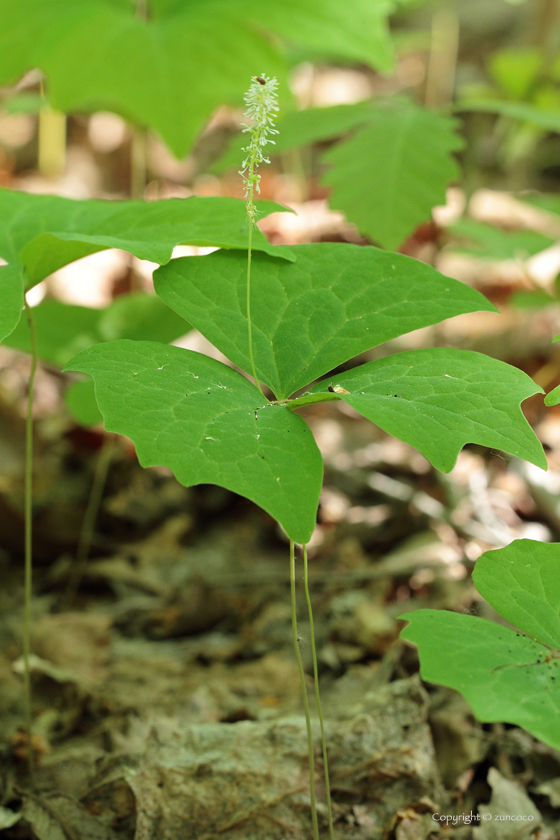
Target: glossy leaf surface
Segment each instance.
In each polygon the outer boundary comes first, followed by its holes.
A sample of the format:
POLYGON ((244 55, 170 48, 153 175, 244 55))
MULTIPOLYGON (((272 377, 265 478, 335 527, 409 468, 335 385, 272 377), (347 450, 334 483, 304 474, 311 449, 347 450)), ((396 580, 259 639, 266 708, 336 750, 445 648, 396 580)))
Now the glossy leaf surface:
POLYGON ((323 180, 332 190, 330 203, 333 208, 342 210, 364 235, 386 248, 395 249, 410 235, 419 224, 430 220, 432 207, 446 203, 446 185, 458 177, 459 169, 451 153, 461 148, 463 142, 455 132, 455 121, 447 117, 410 105, 401 108, 377 109, 374 119, 355 133, 351 139, 334 147, 323 158, 332 165, 323 180))
POLYGON ((161 465, 168 466, 185 486, 203 483, 217 484, 252 500, 280 522, 290 537, 299 543, 308 541, 314 528, 323 471, 322 459, 311 432, 303 420, 285 407, 266 403, 259 392, 245 377, 219 362, 189 350, 153 343, 122 340, 99 345, 82 351, 66 367, 92 375, 95 382, 96 396, 107 429, 132 438, 142 466, 161 465))
POLYGON ((37 67, 46 73, 51 104, 62 111, 110 109, 158 132, 177 156, 182 157, 213 111, 221 104, 239 105, 249 78, 259 71, 283 76, 286 68, 279 38, 314 52, 366 63, 384 71, 392 67, 392 50, 386 19, 394 4, 385 0, 349 0, 343 6, 336 0, 277 0, 273 3, 254 4, 248 0, 206 0, 200 3, 183 0, 152 0, 148 4, 149 20, 141 19, 132 3, 101 0, 0 0, 0 80, 4 85, 14 83, 24 72, 37 67))
POLYGON ((475 443, 506 451, 546 469, 547 463, 542 447, 520 409, 520 403, 534 394, 542 391, 525 373, 502 362, 476 352, 442 348, 435 348, 401 353, 366 364, 323 382, 311 389, 312 394, 325 392, 329 384, 350 392, 339 396, 342 400, 386 431, 417 448, 438 469, 448 473, 453 467, 459 452, 466 443, 475 443))
POLYGON ((418 644, 423 678, 460 690, 472 706, 476 716, 483 721, 500 721, 517 724, 558 749, 560 745, 560 549, 557 545, 519 539, 502 549, 486 552, 477 561, 473 576, 478 591, 506 620, 518 627, 520 632, 480 618, 445 611, 421 610, 401 616, 410 622, 401 635, 418 644))
MULTIPOLYGON (((296 261, 291 263, 257 254, 253 257, 251 303, 255 362, 259 377, 282 399, 354 356, 399 335, 461 313, 480 310, 495 311, 495 307, 481 295, 465 285, 443 276, 428 265, 404 256, 347 244, 315 244, 288 248, 296 261)), ((190 322, 239 367, 249 370, 246 310, 246 260, 242 254, 220 251, 205 257, 174 260, 154 273, 156 291, 168 305, 190 322)))

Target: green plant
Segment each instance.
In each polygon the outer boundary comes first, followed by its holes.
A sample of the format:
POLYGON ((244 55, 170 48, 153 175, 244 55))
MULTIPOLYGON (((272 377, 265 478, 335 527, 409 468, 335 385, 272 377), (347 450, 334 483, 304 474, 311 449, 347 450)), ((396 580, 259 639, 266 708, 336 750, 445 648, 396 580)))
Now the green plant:
POLYGON ((183 157, 213 111, 225 103, 237 105, 246 81, 256 66, 265 66, 282 80, 287 74, 286 44, 295 45, 304 56, 318 54, 366 64, 386 73, 393 65, 393 50, 386 19, 396 6, 395 0, 350 0, 343 8, 337 0, 277 0, 273 3, 255 4, 245 0, 207 0, 203 3, 180 0, 85 0, 78 5, 70 0, 56 0, 47 4, 37 0, 0 0, 0 84, 13 84, 27 71, 37 67, 47 75, 49 104, 64 112, 110 109, 119 112, 139 126, 157 131, 177 157, 183 157))
MULTIPOLYGON (((39 354, 60 364, 76 349, 76 342, 85 346, 112 335, 133 334, 140 326, 143 336, 147 329, 165 340, 177 335, 177 323, 183 323, 172 316, 169 323, 161 324, 161 305, 132 299, 123 304, 117 303, 106 313, 94 313, 79 307, 66 307, 55 302, 47 302, 39 311, 39 336, 33 312, 25 297, 25 292, 53 271, 81 257, 108 247, 120 247, 141 258, 169 260, 176 244, 219 245, 235 248, 244 248, 244 214, 241 204, 232 199, 196 199, 147 203, 137 202, 82 202, 44 196, 35 196, 0 190, 0 209, 4 222, 0 236, 0 255, 9 263, 0 268, 0 287, 4 304, 0 312, 0 341, 14 334, 13 346, 32 351, 26 426, 25 504, 25 599, 23 644, 24 652, 25 712, 31 774, 34 762, 31 736, 30 619, 32 584, 32 513, 33 457, 32 412, 35 375, 39 354), (18 328, 24 307, 29 327, 28 336, 18 328)), ((79 418, 86 423, 97 422, 99 416, 87 383, 81 383, 81 389, 71 402, 79 418)), ((254 247, 270 249, 266 240, 257 229, 254 247)), ((265 213, 278 208, 269 201, 258 204, 265 213)))
MULTIPOLYGON (((80 201, 48 196, 35 196, 3 189, 0 193, 0 213, 3 223, 0 233, 0 255, 8 264, 0 268, 0 288, 3 304, 0 314, 0 341, 10 335, 21 319, 24 292, 61 267, 89 254, 108 248, 121 248, 135 256, 162 264, 170 260, 175 245, 184 244, 246 249, 246 240, 243 205, 237 200, 226 198, 195 198, 146 203, 140 202, 80 201)), ((272 248, 257 229, 254 244, 255 249, 271 250, 287 259, 292 258, 289 252, 272 248)), ((282 208, 271 202, 260 202, 259 207, 265 214, 282 208)))
MULTIPOLYGON (((470 615, 438 610, 420 610, 399 616, 410 623, 400 635, 418 645, 423 679, 455 688, 464 695, 481 721, 490 722, 498 721, 517 724, 555 748, 560 749, 560 561, 560 545, 518 539, 504 548, 486 552, 477 561, 473 574, 473 580, 479 592, 505 622, 496 623, 470 615), (517 627, 520 632, 507 626, 506 622, 517 627), (450 644, 441 645, 442 637, 450 644)), ((550 406, 560 404, 560 385, 545 396, 545 403, 550 406)))
POLYGON ((514 624, 518 631, 503 623, 497 623, 469 615, 441 610, 419 610, 399 617, 410 622, 400 635, 418 645, 421 662, 421 673, 424 679, 457 689, 464 695, 481 721, 500 721, 519 725, 555 748, 560 749, 560 546, 519 539, 505 548, 486 552, 478 560, 472 577, 479 592, 507 623, 514 624))
MULTIPOLYGON (((352 357, 401 334, 463 312, 495 309, 481 294, 410 258, 359 246, 328 244, 290 247, 294 263, 259 254, 253 260, 253 329, 256 373, 276 397, 268 401, 240 374, 220 363, 196 353, 151 342, 118 341, 101 344, 81 352, 66 367, 92 375, 96 384, 97 398, 108 427, 132 437, 144 464, 166 463, 184 484, 217 483, 254 501, 276 518, 297 543, 307 543, 313 531, 322 475, 322 460, 306 425, 294 410, 306 405, 331 400, 344 401, 386 430, 417 447, 439 470, 450 471, 462 446, 471 441, 505 450, 546 468, 543 451, 519 409, 519 402, 540 390, 524 373, 478 353, 442 348, 405 352, 373 362, 321 382, 299 398, 293 394, 352 357), (119 387, 124 374, 129 385, 124 398, 119 387)), ((156 293, 211 341, 240 368, 250 371, 246 311, 245 258, 232 251, 219 251, 208 256, 178 259, 155 272, 156 293)))
MULTIPOLYGON (((295 618, 295 541, 303 545, 305 593, 312 624, 305 546, 314 528, 323 470, 321 456, 298 409, 317 402, 342 400, 384 429, 417 447, 436 467, 449 472, 463 444, 475 441, 546 466, 542 449, 520 411, 520 402, 539 390, 524 373, 482 355, 443 348, 402 353, 340 372, 350 359, 399 335, 465 312, 495 309, 480 294, 405 256, 349 245, 270 246, 254 225, 253 190, 259 183, 250 146, 246 166, 249 231, 242 203, 227 199, 190 199, 185 202, 130 203, 76 202, 0 191, 0 212, 5 222, 0 254, 9 264, 0 269, 0 339, 32 353, 31 398, 37 357, 93 377, 106 428, 133 438, 141 463, 167 465, 183 484, 216 483, 252 499, 281 523, 290 539, 291 589, 295 648, 304 685, 295 618), (62 265, 106 247, 118 247, 162 265, 154 278, 159 298, 138 304, 155 317, 132 322, 133 297, 101 313, 85 313, 50 301, 32 312, 25 301, 25 291, 62 265), (240 368, 254 376, 255 386, 243 374, 201 355, 166 344, 189 323, 196 327, 240 368), (173 246, 182 243, 219 246, 223 250, 206 257, 171 260, 173 246), (18 322, 25 302, 32 339, 18 322)), ((63 0, 44 8, 35 0, 0 0, 0 80, 12 81, 25 69, 38 65, 49 77, 49 103, 64 110, 109 107, 160 133, 176 154, 184 153, 216 104, 237 102, 242 82, 258 61, 279 74, 286 72, 282 50, 270 33, 309 49, 370 62, 382 70, 390 66, 390 45, 384 24, 392 3, 352 0, 353 12, 332 2, 282 0, 272 8, 257 9, 243 1, 185 4, 177 0, 154 0, 150 5, 90 0, 78 8, 63 0), (200 48, 211 26, 213 50, 220 49, 228 64, 210 63, 200 48), (85 42, 92 45, 77 73, 67 72, 72 51, 85 42), (14 34, 25 11, 32 23, 16 51, 14 34), (106 49, 117 30, 122 33, 118 54, 106 49), (181 78, 181 85, 168 87, 167 77, 181 78)), ((278 151, 353 132, 324 156, 331 167, 323 181, 333 187, 333 202, 375 242, 393 249, 444 199, 445 185, 459 174, 452 153, 462 146, 453 120, 403 101, 387 102, 287 115, 278 151)), ((31 731, 29 683, 29 605, 31 594, 31 403, 29 399, 26 492, 26 625, 25 638, 27 726, 31 731)), ((84 423, 99 418, 87 379, 70 390, 68 400, 84 423)), ((281 208, 265 201, 259 207, 265 213, 281 208)), ((312 646, 318 706, 317 656, 312 646)), ((313 807, 314 835, 319 835, 313 807)))
MULTIPOLYGON (((361 233, 384 248, 395 249, 422 223, 429 220, 433 206, 445 203, 446 187, 459 176, 459 170, 453 154, 464 146, 462 139, 456 132, 457 121, 441 113, 424 109, 404 98, 386 98, 373 102, 313 109, 288 113, 278 121, 279 135, 271 154, 283 153, 326 140, 339 140, 336 145, 322 154, 321 159, 328 167, 321 180, 327 186, 332 188, 329 205, 344 212, 349 221, 355 223, 361 233), (372 165, 372 161, 383 161, 383 166, 372 165)), ((220 162, 217 168, 225 168, 237 162, 241 143, 238 139, 220 162)))
MULTIPOLYGON (((295 618, 295 542, 306 545, 314 528, 322 477, 322 460, 311 433, 295 410, 314 403, 341 399, 384 429, 417 447, 439 470, 450 471, 463 444, 473 442, 507 450, 540 466, 547 466, 541 447, 519 409, 520 402, 539 390, 524 373, 480 354, 443 348, 397 354, 313 383, 360 353, 408 331, 464 312, 495 309, 480 294, 407 257, 356 246, 326 244, 288 247, 289 260, 258 252, 253 258, 225 249, 205 257, 177 259, 157 270, 154 277, 156 292, 165 302, 217 346, 236 366, 255 375, 255 385, 227 366, 191 351, 147 341, 116 340, 82 350, 65 368, 92 375, 106 428, 130 436, 144 465, 167 465, 183 484, 216 483, 253 500, 280 522, 290 539, 292 608, 295 646, 304 685, 295 618), (271 390, 272 398, 265 397, 259 380, 271 390)), ((248 173, 249 228, 252 232, 252 189, 256 182, 251 151, 243 169, 248 173)), ((309 712, 306 705, 310 746, 311 795, 313 799, 313 768, 309 712)), ((314 837, 318 837, 317 818, 313 807, 314 837)))

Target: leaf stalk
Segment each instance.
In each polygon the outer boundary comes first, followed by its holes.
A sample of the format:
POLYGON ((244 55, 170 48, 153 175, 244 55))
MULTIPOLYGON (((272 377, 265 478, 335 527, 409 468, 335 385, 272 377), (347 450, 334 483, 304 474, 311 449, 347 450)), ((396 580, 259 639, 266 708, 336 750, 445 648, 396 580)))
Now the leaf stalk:
POLYGON ((29 772, 32 780, 35 760, 32 738, 32 702, 30 664, 31 646, 32 569, 32 512, 33 490, 33 402, 36 372, 38 360, 36 329, 32 311, 26 297, 24 297, 24 305, 30 332, 31 342, 31 364, 28 388, 28 397, 26 417, 24 502, 25 533, 24 588, 23 645, 24 705, 25 725, 27 737, 29 772))
POLYGON ((319 840, 318 820, 316 807, 315 784, 314 752, 309 703, 305 676, 299 643, 299 638, 297 624, 295 575, 295 548, 294 541, 290 539, 290 577, 291 599, 292 630, 294 647, 300 678, 302 696, 305 714, 308 745, 310 793, 313 833, 314 840, 319 840))
POLYGON ((308 570, 307 545, 303 544, 303 550, 304 572, 304 586, 309 618, 311 647, 313 664, 315 697, 320 726, 324 771, 329 831, 329 836, 330 840, 334 840, 334 831, 328 762, 328 758, 326 741, 319 686, 318 662, 317 657, 314 630, 314 624, 311 599, 309 587, 308 570))

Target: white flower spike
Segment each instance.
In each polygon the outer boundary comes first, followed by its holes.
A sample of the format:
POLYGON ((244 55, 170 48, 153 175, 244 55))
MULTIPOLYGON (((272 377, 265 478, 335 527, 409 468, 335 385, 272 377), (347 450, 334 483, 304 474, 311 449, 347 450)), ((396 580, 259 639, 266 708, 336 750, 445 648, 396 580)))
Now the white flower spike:
POLYGON ((249 145, 242 150, 248 154, 242 165, 242 170, 238 173, 243 177, 247 214, 251 223, 255 221, 256 209, 253 202, 254 192, 260 193, 260 182, 261 176, 255 171, 261 163, 270 163, 269 159, 263 155, 263 150, 267 143, 275 144, 270 135, 278 134, 274 121, 278 110, 276 89, 279 85, 275 77, 271 78, 264 74, 253 78, 251 85, 244 97, 247 108, 244 116, 250 123, 244 125, 243 133, 251 133, 251 140, 249 145))

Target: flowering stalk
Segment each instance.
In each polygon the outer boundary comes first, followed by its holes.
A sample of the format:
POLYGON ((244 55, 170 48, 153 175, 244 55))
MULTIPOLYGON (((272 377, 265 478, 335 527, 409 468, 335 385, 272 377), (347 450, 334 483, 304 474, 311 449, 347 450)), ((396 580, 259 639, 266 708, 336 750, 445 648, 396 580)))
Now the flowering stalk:
POLYGON ((252 343, 251 308, 250 292, 251 274, 252 234, 257 212, 254 202, 255 191, 260 194, 260 175, 256 170, 261 163, 270 163, 269 159, 262 153, 267 143, 274 143, 270 136, 278 133, 273 123, 278 110, 276 89, 278 85, 275 77, 271 78, 263 74, 259 77, 254 77, 250 87, 244 98, 247 108, 244 116, 250 123, 244 125, 243 132, 251 135, 250 144, 242 150, 247 154, 239 174, 243 177, 246 206, 249 223, 247 277, 247 312, 249 357, 253 376, 258 389, 263 393, 257 377, 254 361, 252 343))

